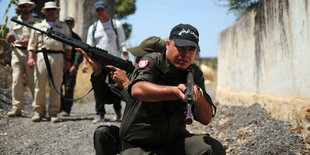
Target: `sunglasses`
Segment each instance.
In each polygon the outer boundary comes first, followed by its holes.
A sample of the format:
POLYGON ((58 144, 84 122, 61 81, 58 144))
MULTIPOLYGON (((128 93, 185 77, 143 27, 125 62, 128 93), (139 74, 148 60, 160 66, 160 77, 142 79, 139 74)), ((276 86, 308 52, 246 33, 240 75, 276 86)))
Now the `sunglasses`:
POLYGON ((96 12, 100 12, 106 10, 103 8, 98 8, 97 7, 96 12))
POLYGON ((71 25, 75 23, 72 22, 70 21, 65 23, 68 25, 71 25))
POLYGON ((58 9, 54 8, 49 8, 44 10, 48 11, 56 11, 58 9))
POLYGON ((31 5, 22 5, 19 7, 24 8, 31 8, 33 6, 31 5))

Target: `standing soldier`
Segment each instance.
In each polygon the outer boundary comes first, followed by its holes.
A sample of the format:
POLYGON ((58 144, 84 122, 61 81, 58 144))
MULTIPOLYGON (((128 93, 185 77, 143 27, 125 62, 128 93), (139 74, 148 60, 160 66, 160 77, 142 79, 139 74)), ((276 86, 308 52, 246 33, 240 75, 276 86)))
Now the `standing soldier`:
MULTIPOLYGON (((23 78, 25 74, 27 79, 27 84, 30 89, 32 96, 34 93, 34 84, 33 69, 27 67, 27 47, 30 33, 30 29, 17 23, 11 22, 10 31, 6 37, 6 40, 13 45, 12 57, 11 64, 13 72, 12 73, 13 80, 12 85, 12 100, 13 108, 8 114, 9 117, 21 116, 21 111, 24 106, 24 91, 23 78)), ((39 21, 39 19, 33 17, 31 13, 33 8, 35 7, 35 4, 29 0, 19 0, 17 8, 21 14, 16 19, 19 20, 29 25, 32 25, 39 21)))
MULTIPOLYGON (((48 111, 50 118, 53 123, 62 121, 56 116, 60 109, 60 95, 56 92, 60 92, 60 89, 64 70, 67 71, 70 67, 71 51, 71 47, 61 42, 55 40, 45 35, 41 34, 38 31, 32 30, 28 46, 28 66, 35 69, 34 72, 35 88, 34 95, 33 108, 34 114, 31 120, 35 122, 40 122, 45 115, 46 108, 45 103, 45 87, 48 80, 50 88, 49 97, 48 111), (53 76, 49 77, 47 69, 45 63, 43 53, 47 53, 48 58, 50 65, 51 71, 53 76), (51 82, 51 78, 53 79, 55 88, 53 87, 51 82)), ((55 2, 49 1, 51 2, 46 2, 42 10, 45 15, 45 19, 41 22, 34 25, 34 27, 38 28, 45 31, 49 28, 52 28, 56 31, 70 36, 70 30, 66 24, 67 23, 56 21, 56 16, 60 9, 55 2)))
MULTIPOLYGON (((81 62, 83 61, 83 57, 81 53, 80 52, 76 52, 75 48, 73 48, 71 53, 71 57, 70 62, 72 65, 70 68, 70 70, 65 72, 64 74, 63 81, 62 85, 63 84, 65 88, 65 93, 64 97, 70 99, 72 99, 74 96, 74 88, 76 83, 76 79, 78 67, 81 62)), ((61 107, 60 111, 64 111, 65 112, 64 116, 69 116, 70 114, 73 103, 73 101, 71 100, 61 99, 61 107)), ((81 40, 81 38, 74 32, 71 30, 74 28, 75 24, 74 18, 70 17, 66 17, 65 21, 69 28, 71 32, 72 37, 78 40, 81 40)))

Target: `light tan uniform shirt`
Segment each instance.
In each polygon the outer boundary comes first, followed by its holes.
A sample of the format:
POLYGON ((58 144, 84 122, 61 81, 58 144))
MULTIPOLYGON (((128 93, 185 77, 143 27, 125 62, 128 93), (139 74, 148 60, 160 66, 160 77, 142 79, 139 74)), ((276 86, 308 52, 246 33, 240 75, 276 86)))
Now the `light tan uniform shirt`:
MULTIPOLYGON (((11 64, 12 68, 12 75, 13 79, 12 86, 12 99, 13 109, 15 109, 22 110, 24 106, 24 75, 26 75, 27 83, 28 87, 29 87, 32 94, 33 96, 34 92, 34 70, 30 68, 27 66, 28 54, 26 49, 14 48, 13 47, 12 54, 11 64)), ((13 33, 15 38, 13 45, 17 47, 22 47, 22 45, 18 42, 20 42, 22 38, 27 39, 29 39, 31 29, 27 27, 14 22, 11 22, 10 27, 10 33, 13 33)), ((33 26, 35 23, 40 21, 40 19, 32 16, 30 16, 28 20, 24 23, 33 26)), ((17 20, 22 21, 22 20, 21 16, 17 16, 17 20)))
MULTIPOLYGON (((10 25, 10 29, 9 29, 14 35, 16 40, 14 42, 15 45, 20 47, 23 46, 19 43, 18 43, 22 38, 29 39, 30 35, 31 29, 27 27, 14 22, 11 22, 10 25)), ((38 18, 36 18, 32 16, 30 16, 28 20, 24 23, 30 25, 31 25, 31 26, 40 21, 40 19, 38 18)), ((17 18, 17 20, 22 21, 22 19, 20 15, 17 18)))
MULTIPOLYGON (((36 51, 35 57, 36 61, 34 73, 35 89, 34 93, 33 110, 35 113, 39 113, 40 115, 44 115, 46 108, 45 98, 46 96, 45 92, 47 83, 48 81, 50 86, 49 97, 48 112, 50 116, 57 115, 60 109, 60 96, 57 92, 60 92, 61 84, 63 77, 64 55, 59 53, 47 53, 53 77, 54 85, 55 83, 55 89, 49 79, 47 70, 45 65, 43 53, 37 51, 41 51, 43 47, 47 50, 61 51, 66 52, 67 49, 71 51, 71 46, 65 44, 61 42, 55 40, 44 34, 42 38, 41 32, 34 30, 31 31, 30 39, 28 45, 28 50, 36 51)), ((71 33, 67 25, 63 22, 56 21, 52 27, 56 31, 68 35, 72 34, 71 33)), ((46 20, 43 21, 34 25, 34 27, 38 28, 44 31, 48 30, 49 26, 46 20)))
MULTIPOLYGON (((28 50, 40 51, 44 46, 46 49, 46 50, 65 51, 65 49, 71 49, 71 46, 65 44, 61 42, 55 40, 45 35, 43 35, 43 41, 42 38, 41 33, 38 31, 32 30, 28 46, 28 50)), ((71 35, 70 30, 66 24, 67 23, 56 21, 52 27, 54 31, 56 31, 67 35, 71 35)), ((46 20, 43 20, 43 21, 34 25, 34 27, 38 28, 46 32, 49 27, 49 25, 46 20)))

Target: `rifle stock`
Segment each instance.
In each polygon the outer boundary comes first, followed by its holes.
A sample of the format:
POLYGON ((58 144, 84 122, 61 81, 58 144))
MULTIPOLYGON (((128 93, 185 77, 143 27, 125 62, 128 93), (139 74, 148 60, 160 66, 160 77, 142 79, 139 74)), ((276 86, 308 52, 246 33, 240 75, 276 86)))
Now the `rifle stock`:
POLYGON ((79 40, 73 38, 69 36, 58 32, 53 30, 51 28, 46 31, 44 31, 24 23, 20 21, 15 18, 11 18, 11 22, 12 21, 30 28, 40 32, 43 34, 47 35, 47 36, 56 40, 62 42, 71 46, 83 49, 90 57, 98 62, 103 69, 106 65, 112 65, 126 71, 127 72, 133 72, 134 68, 131 61, 124 60, 118 57, 114 56, 110 54, 105 50, 95 47, 93 47, 79 40))

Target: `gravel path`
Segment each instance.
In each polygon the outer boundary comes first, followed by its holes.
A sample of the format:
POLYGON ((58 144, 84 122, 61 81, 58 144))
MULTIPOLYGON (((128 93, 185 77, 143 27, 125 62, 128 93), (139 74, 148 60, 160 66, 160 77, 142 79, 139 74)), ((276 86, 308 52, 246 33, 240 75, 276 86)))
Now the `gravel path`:
MULTIPOLYGON (((93 140, 93 133, 95 128, 101 124, 92 124, 92 119, 95 115, 95 105, 91 95, 87 96, 88 103, 82 104, 75 103, 73 107, 70 117, 63 117, 63 122, 54 124, 46 120, 39 123, 33 123, 31 120, 31 100, 26 92, 27 97, 23 113, 23 117, 15 118, 10 118, 5 115, 11 107, 10 90, 0 90, 0 154, 11 155, 21 154, 44 155, 94 155, 93 140)), ((307 151, 301 137, 295 132, 291 132, 290 125, 286 122, 270 118, 267 112, 259 104, 255 104, 248 108, 229 106, 218 106, 218 113, 211 123, 207 126, 203 126, 195 121, 193 125, 187 127, 189 130, 196 133, 208 133, 213 137, 219 140, 225 146, 227 154, 235 155, 247 155, 251 154, 260 155, 267 155, 271 154, 282 155, 309 154, 309 151, 307 151)), ((113 107, 107 104, 107 119, 113 118, 113 107)), ((119 126, 120 122, 114 122, 107 120, 104 124, 113 124, 119 126)))

